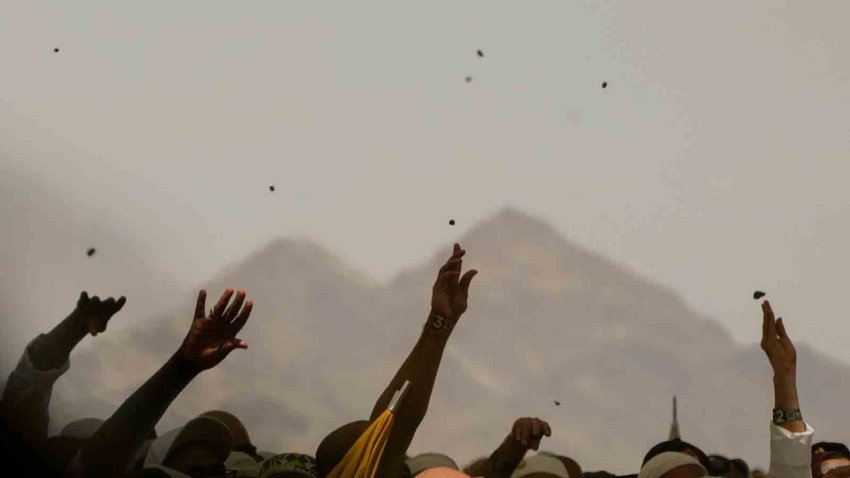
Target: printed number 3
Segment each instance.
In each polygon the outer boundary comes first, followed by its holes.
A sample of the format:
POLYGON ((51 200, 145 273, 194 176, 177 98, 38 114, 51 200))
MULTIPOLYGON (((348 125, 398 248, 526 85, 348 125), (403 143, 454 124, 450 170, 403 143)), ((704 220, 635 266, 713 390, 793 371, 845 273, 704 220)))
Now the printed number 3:
POLYGON ((451 323, 444 318, 444 317, 437 315, 435 321, 433 325, 434 328, 439 330, 443 329, 448 330, 451 328, 451 323))

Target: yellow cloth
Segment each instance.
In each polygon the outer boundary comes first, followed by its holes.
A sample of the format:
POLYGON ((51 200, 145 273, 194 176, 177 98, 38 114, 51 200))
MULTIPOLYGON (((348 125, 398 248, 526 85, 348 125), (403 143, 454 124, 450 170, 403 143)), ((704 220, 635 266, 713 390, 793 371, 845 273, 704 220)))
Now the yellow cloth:
POLYGON ((327 478, 374 478, 384 450, 394 419, 393 411, 385 410, 357 440, 333 470, 328 474, 327 478))

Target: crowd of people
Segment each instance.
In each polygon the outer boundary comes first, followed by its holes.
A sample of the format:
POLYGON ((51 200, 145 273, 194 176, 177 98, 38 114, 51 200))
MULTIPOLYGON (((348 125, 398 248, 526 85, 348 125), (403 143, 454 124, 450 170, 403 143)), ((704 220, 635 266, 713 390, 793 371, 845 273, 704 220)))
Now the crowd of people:
MULTIPOLYGON (((200 290, 188 333, 177 351, 107 419, 82 418, 67 425, 57 436, 48 436, 49 406, 54 382, 69 369, 69 354, 87 336, 104 332, 111 317, 121 310, 126 298, 100 300, 82 293, 73 312, 50 331, 31 340, 7 382, 2 397, 3 444, 8 476, 139 477, 362 478, 341 465, 354 446, 389 407, 395 418, 373 476, 381 478, 616 478, 607 471, 584 471, 575 457, 541 451, 526 457, 529 451, 538 451, 542 441, 553 433, 548 423, 538 418, 520 417, 492 454, 461 467, 447 455, 433 452, 409 457, 407 449, 426 414, 446 343, 467 309, 469 287, 478 271, 461 272, 465 251, 455 243, 452 255, 439 271, 432 289, 430 310, 417 342, 375 403, 369 419, 349 422, 330 432, 317 447, 314 455, 259 451, 239 418, 223 410, 206 411, 185 424, 158 437, 154 428, 171 403, 196 376, 219 365, 235 349, 247 349, 247 344, 236 336, 250 319, 253 304, 244 291, 227 289, 207 313, 206 291, 200 290), (397 390, 406 389, 403 401, 396 406, 397 390)), ((777 319, 768 301, 762 301, 762 347, 773 370, 775 405, 770 431, 770 464, 767 475, 773 478, 850 478, 850 450, 841 443, 812 443, 814 431, 803 419, 796 387, 796 352, 781 317, 777 319)), ((651 447, 631 478, 698 478, 707 476, 730 478, 764 478, 766 473, 750 469, 744 460, 709 454, 671 433, 670 439, 651 447)))

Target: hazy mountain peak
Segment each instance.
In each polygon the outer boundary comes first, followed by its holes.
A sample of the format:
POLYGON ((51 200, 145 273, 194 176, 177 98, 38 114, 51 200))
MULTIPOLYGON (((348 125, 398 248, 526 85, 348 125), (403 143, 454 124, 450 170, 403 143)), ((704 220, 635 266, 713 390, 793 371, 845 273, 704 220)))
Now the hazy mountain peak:
POLYGON ((266 244, 243 260, 225 269, 219 276, 224 278, 235 275, 241 277, 241 271, 251 271, 251 275, 258 278, 273 279, 281 274, 286 274, 295 277, 300 277, 304 280, 325 276, 329 274, 352 281, 361 285, 374 285, 372 280, 364 274, 351 268, 339 257, 317 242, 310 239, 294 237, 296 238, 276 238, 266 244))

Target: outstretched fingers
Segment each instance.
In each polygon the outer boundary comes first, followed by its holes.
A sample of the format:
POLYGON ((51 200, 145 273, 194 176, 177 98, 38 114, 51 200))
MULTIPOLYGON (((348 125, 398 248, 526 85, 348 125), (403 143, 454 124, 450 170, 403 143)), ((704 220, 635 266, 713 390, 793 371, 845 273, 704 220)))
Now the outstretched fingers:
POLYGON ((228 288, 224 292, 215 306, 211 312, 211 316, 214 318, 222 318, 224 312, 226 307, 232 296, 234 291, 228 288))
POLYGON ((231 324, 235 333, 238 333, 247 322, 251 313, 253 306, 253 301, 249 299, 245 304, 238 316, 235 318, 231 324))
POLYGON ((194 315, 194 319, 203 319, 205 316, 205 307, 206 291, 204 290, 200 290, 198 296, 194 315))
POLYGON ((121 296, 117 301, 115 305, 115 312, 117 312, 121 310, 126 302, 126 298, 125 296, 121 296))
POLYGON ((222 317, 225 321, 232 321, 237 315, 245 299, 246 295, 245 291, 239 288, 236 293, 236 297, 232 304, 229 306, 223 314, 222 317))

